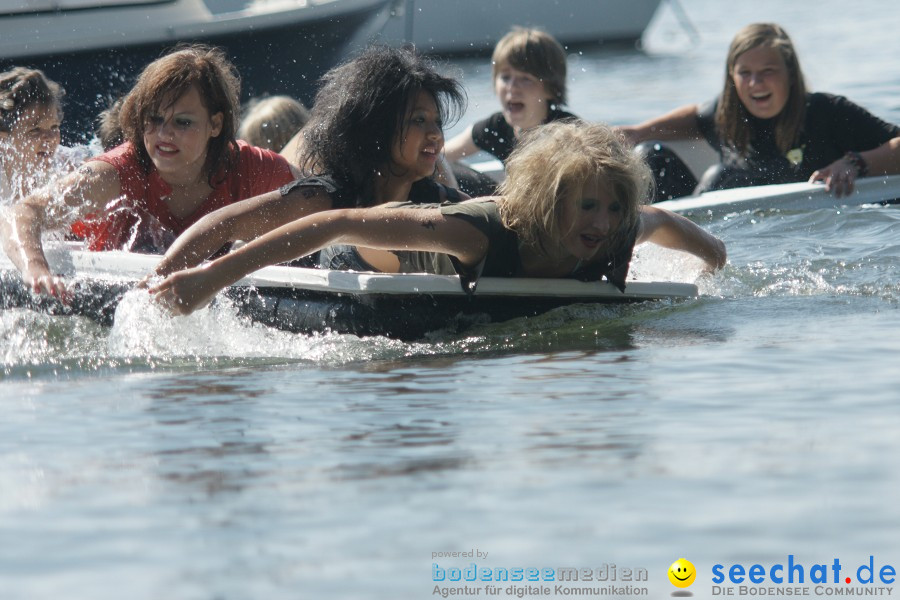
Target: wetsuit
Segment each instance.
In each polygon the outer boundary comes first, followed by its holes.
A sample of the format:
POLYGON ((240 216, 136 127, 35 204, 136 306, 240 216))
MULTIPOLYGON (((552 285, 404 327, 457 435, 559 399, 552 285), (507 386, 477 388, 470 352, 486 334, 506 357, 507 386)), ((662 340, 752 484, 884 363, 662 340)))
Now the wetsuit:
MULTIPOLYGON (((472 127, 472 140, 478 148, 491 154, 501 161, 506 161, 516 145, 516 136, 513 128, 505 119, 502 112, 498 112, 485 119, 477 122, 472 127)), ((570 113, 551 107, 543 124, 563 119, 580 120, 576 116, 570 113)))
POLYGON ((703 184, 704 191, 752 185, 763 185, 807 181, 814 171, 828 166, 850 151, 862 152, 873 149, 900 135, 900 127, 884 121, 844 97, 825 93, 809 93, 807 97, 804 121, 797 140, 787 152, 779 151, 775 138, 775 119, 759 119, 748 114, 747 122, 751 132, 749 148, 742 154, 721 139, 714 122, 718 99, 699 107, 696 124, 706 140, 721 156, 720 172, 703 184))
MULTIPOLYGON (((517 233, 504 225, 497 204, 490 200, 475 199, 455 204, 443 204, 439 206, 421 206, 421 208, 440 208, 442 215, 459 218, 472 225, 488 238, 488 250, 482 262, 473 268, 464 267, 455 257, 443 253, 414 251, 394 251, 400 262, 400 272, 409 273, 458 274, 464 290, 473 294, 479 277, 522 277, 523 271, 519 250, 520 244, 517 233)), ((584 264, 579 264, 567 277, 587 281, 597 281, 604 277, 623 292, 636 238, 636 228, 628 237, 622 248, 584 264)), ((415 206, 399 203, 390 205, 409 209, 415 206)))

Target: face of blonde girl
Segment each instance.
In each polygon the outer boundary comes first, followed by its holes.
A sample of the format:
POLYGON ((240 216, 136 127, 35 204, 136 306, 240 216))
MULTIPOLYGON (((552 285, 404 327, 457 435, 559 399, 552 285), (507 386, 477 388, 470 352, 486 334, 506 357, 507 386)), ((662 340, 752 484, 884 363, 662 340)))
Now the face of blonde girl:
POLYGON ((622 225, 623 209, 621 202, 614 196, 605 181, 598 174, 585 181, 579 196, 574 203, 569 201, 562 204, 559 224, 561 235, 560 245, 570 255, 580 260, 590 260, 600 251, 608 248, 611 239, 622 225))
POLYGON ((779 115, 787 103, 790 92, 790 80, 787 67, 780 52, 774 48, 763 46, 758 46, 741 54, 737 59, 732 70, 732 77, 739 99, 750 114, 761 119, 770 119, 779 115))
POLYGON ((48 105, 37 105, 27 108, 8 133, 0 133, 0 148, 3 153, 5 162, 12 163, 16 169, 29 170, 48 168, 61 141, 59 108, 54 104, 48 105))
POLYGON ((502 65, 494 81, 495 94, 500 102, 502 113, 507 122, 515 129, 517 133, 540 125, 547 119, 552 96, 546 89, 544 83, 535 76, 507 65, 502 65))
POLYGON ((200 94, 196 87, 192 87, 170 105, 166 101, 158 111, 148 116, 144 129, 143 139, 147 153, 163 179, 170 183, 185 183, 203 176, 203 169, 207 154, 209 141, 221 133, 223 118, 221 112, 211 116, 202 102, 200 94))

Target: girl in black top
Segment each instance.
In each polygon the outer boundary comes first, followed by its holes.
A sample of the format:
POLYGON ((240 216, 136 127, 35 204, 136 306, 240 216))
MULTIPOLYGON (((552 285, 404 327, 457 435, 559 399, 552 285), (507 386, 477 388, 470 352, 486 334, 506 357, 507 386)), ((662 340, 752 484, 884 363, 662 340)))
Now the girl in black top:
POLYGON ((881 120, 845 98, 823 93, 808 93, 793 44, 785 31, 777 24, 757 23, 743 28, 732 41, 727 58, 725 85, 719 98, 703 106, 689 105, 638 125, 619 129, 635 144, 647 140, 704 139, 720 153, 721 161, 701 182, 698 191, 802 181, 824 181, 826 189, 840 196, 850 193, 857 177, 900 172, 900 127, 881 120))
POLYGON ((508 174, 497 198, 472 200, 452 206, 414 207, 410 204, 323 212, 292 222, 203 267, 174 273, 150 291, 174 313, 186 314, 206 304, 218 291, 259 268, 307 254, 337 242, 395 251, 393 263, 380 270, 389 272, 416 271, 459 273, 464 289, 472 293, 478 276, 573 277, 596 280, 604 278, 624 290, 633 245, 646 241, 689 252, 703 259, 713 269, 725 265, 725 244, 687 219, 658 208, 642 206, 651 180, 646 166, 607 126, 553 122, 529 134, 508 160, 508 174))

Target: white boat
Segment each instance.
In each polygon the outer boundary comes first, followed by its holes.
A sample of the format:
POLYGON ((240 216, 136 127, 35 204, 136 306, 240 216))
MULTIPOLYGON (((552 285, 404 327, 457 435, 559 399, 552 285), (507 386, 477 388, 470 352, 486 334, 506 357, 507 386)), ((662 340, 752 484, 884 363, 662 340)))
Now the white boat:
MULTIPOLYGON (((584 282, 566 279, 508 278, 481 278, 473 295, 464 292, 457 276, 367 273, 275 266, 265 268, 243 279, 226 291, 243 314, 258 322, 284 330, 298 332, 331 331, 361 335, 383 335, 403 339, 418 339, 430 331, 462 328, 474 319, 496 321, 540 314, 556 307, 574 304, 627 303, 651 300, 694 298, 699 292, 694 284, 668 282, 628 281, 625 292, 606 282, 584 282)), ((64 306, 52 298, 34 296, 24 287, 21 277, 5 256, 0 252, 0 309, 24 307, 54 314, 77 314, 89 317, 103 324, 112 324, 117 304, 124 294, 155 267, 161 257, 121 252, 86 252, 79 245, 70 243, 46 248, 53 271, 63 275, 73 283, 74 296, 70 305, 64 306)))
POLYGON ((439 54, 478 53, 490 52, 498 40, 514 26, 538 27, 548 32, 564 44, 635 42, 639 40, 662 0, 455 0, 451 1, 429 0, 397 0, 387 7, 389 17, 380 32, 380 38, 389 43, 413 42, 420 51, 439 54))
POLYGON ((0 70, 19 64, 40 68, 67 89, 66 128, 92 129, 92 120, 115 97, 129 89, 140 69, 164 50, 180 42, 200 42, 223 46, 241 73, 245 99, 262 93, 289 94, 310 103, 318 77, 346 56, 355 35, 368 36, 366 27, 390 0, 258 0, 236 4, 232 10, 211 11, 221 0, 178 0, 23 0, 0 3, 0 70))

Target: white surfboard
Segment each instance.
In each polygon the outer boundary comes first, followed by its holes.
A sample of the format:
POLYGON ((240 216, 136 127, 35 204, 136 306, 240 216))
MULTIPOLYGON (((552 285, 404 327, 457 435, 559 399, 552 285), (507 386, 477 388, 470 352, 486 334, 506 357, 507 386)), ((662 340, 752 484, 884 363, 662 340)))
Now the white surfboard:
MULTIPOLYGON (((421 274, 389 274, 271 266, 246 277, 227 290, 229 296, 236 299, 241 310, 257 321, 291 331, 334 330, 362 334, 376 333, 405 338, 419 337, 428 330, 441 328, 455 314, 484 314, 497 321, 520 316, 534 315, 559 306, 584 303, 625 303, 653 300, 694 298, 698 293, 697 286, 688 283, 645 281, 628 281, 624 293, 606 281, 588 282, 566 279, 508 278, 481 278, 474 295, 465 294, 457 276, 421 274)), ((0 307, 24 306, 61 314, 84 314, 102 322, 111 322, 118 299, 139 280, 152 272, 161 257, 116 251, 88 253, 75 243, 47 247, 46 252, 53 270, 77 283, 75 301, 71 307, 63 307, 50 299, 35 299, 24 288, 17 272, 5 256, 0 259, 0 307)))
POLYGON ((738 212, 768 210, 799 211, 858 205, 891 203, 900 199, 900 175, 893 175, 857 179, 854 191, 849 195, 840 198, 825 190, 823 184, 806 182, 739 188, 710 192, 699 195, 659 202, 652 205, 689 216, 705 216, 714 217, 738 212))

